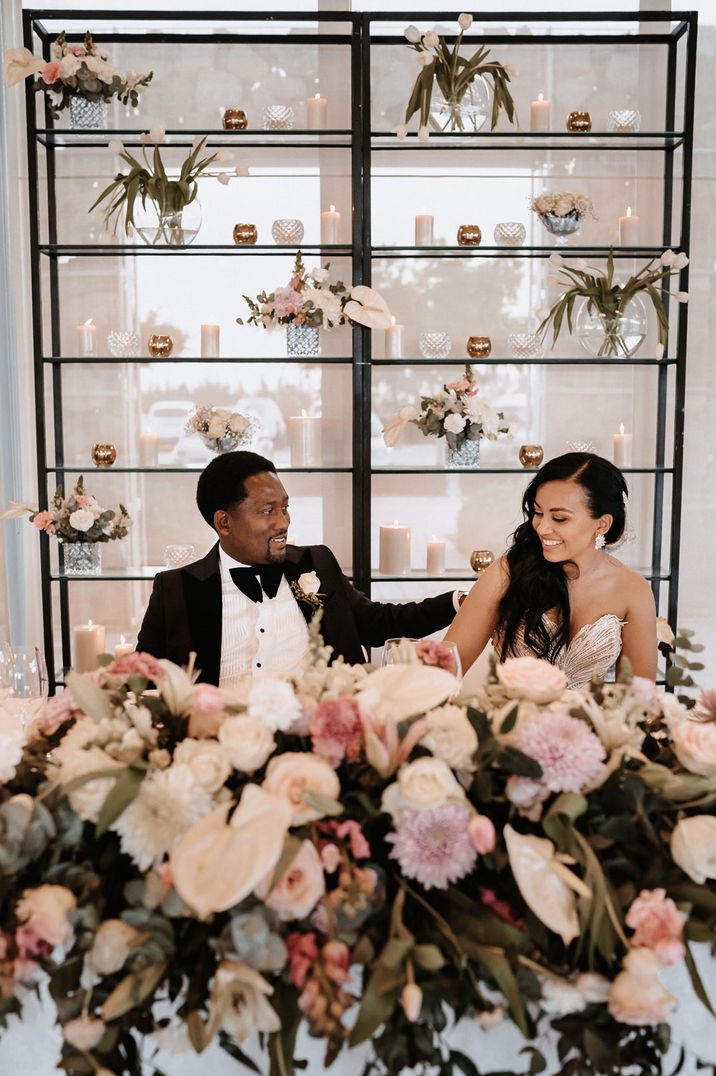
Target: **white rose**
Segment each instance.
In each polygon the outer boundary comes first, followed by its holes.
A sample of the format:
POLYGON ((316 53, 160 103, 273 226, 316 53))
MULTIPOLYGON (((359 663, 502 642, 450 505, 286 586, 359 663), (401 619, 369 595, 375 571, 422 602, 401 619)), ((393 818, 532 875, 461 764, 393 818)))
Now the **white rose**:
POLYGON ((322 283, 328 280, 329 274, 327 269, 319 267, 315 267, 310 273, 310 277, 317 283, 322 283))
POLYGON ((638 948, 630 951, 624 959, 623 968, 612 984, 609 996, 608 1009, 613 1018, 619 1022, 634 1026, 645 1026, 665 1022, 676 1004, 676 1000, 663 985, 658 976, 660 964, 652 950, 645 948, 638 948))
POLYGON ((428 731, 421 741, 437 758, 441 759, 454 769, 472 772, 475 768, 474 755, 478 747, 478 742, 476 733, 467 717, 465 709, 454 705, 447 705, 426 714, 428 725, 428 731))
POLYGON ((444 422, 445 430, 451 433, 458 434, 464 429, 467 421, 465 415, 455 413, 451 413, 446 418, 444 422))
POLYGON ((61 59, 61 72, 60 77, 62 81, 75 75, 81 65, 82 61, 80 58, 69 53, 61 59))
POLYGON ((141 932, 121 919, 110 919, 102 922, 97 930, 89 957, 93 969, 100 975, 110 975, 120 970, 124 964, 132 948, 137 945, 143 936, 141 932))
POLYGON ((261 719, 247 715, 227 718, 222 724, 218 732, 219 743, 226 752, 231 765, 240 772, 252 773, 262 767, 275 748, 275 740, 272 732, 261 719))
POLYGON ((316 571, 301 574, 298 579, 298 586, 305 594, 314 595, 319 592, 320 584, 316 571))
POLYGON ((463 32, 468 30, 472 26, 473 18, 471 14, 467 13, 461 13, 458 18, 458 24, 460 28, 463 32))
POLYGON ((550 1015, 563 1016, 583 1010, 586 1006, 587 1002, 576 985, 566 980, 551 977, 541 979, 541 995, 540 1004, 542 1009, 550 1015))
POLYGON ((86 532, 91 528, 95 520, 93 513, 86 508, 80 508, 71 513, 69 517, 69 523, 71 527, 80 532, 86 532))
POLYGON ((526 699, 541 705, 557 700, 566 689, 567 679, 563 671, 547 661, 531 657, 517 657, 508 659, 497 667, 497 675, 510 698, 526 699))
POLYGON ((582 973, 576 977, 575 984, 585 1001, 591 1003, 605 1003, 608 999, 611 987, 611 983, 609 979, 597 973, 582 973))
POLYGON ((468 399, 466 406, 466 412, 470 419, 481 423, 484 432, 488 439, 494 440, 498 436, 500 420, 496 411, 478 397, 475 396, 468 399))
POLYGON ((219 439, 226 435, 226 419, 219 414, 215 414, 209 418, 206 433, 208 437, 219 439))
POLYGON ((214 793, 225 783, 231 771, 231 764, 221 744, 212 739, 205 739, 199 740, 187 738, 179 743, 174 753, 174 763, 178 762, 187 764, 198 784, 209 793, 214 793))
MULTIPOLYGON (((112 791, 115 782, 113 777, 103 777, 90 780, 70 790, 68 796, 71 807, 82 821, 97 822, 101 809, 108 794, 112 791)), ((91 773, 122 768, 122 764, 114 759, 99 747, 91 747, 88 749, 75 751, 68 754, 60 769, 60 781, 65 784, 91 773)))
POLYGON ((20 722, 8 714, 0 712, 0 783, 8 782, 14 778, 17 765, 22 757, 25 738, 25 731, 20 722))
POLYGON ((678 822, 672 833, 670 843, 671 853, 675 862, 692 880, 701 886, 708 879, 716 879, 716 817, 709 815, 698 815, 685 818, 678 822))
POLYGON ((383 794, 381 809, 394 816, 404 811, 417 811, 436 808, 448 803, 464 804, 464 792, 448 765, 440 759, 423 757, 402 766, 397 775, 397 782, 387 788, 383 794))
POLYGON ((716 777, 716 724, 709 722, 699 722, 687 719, 670 722, 670 729, 674 750, 679 761, 689 772, 708 777, 716 777))
POLYGON ((260 720, 272 731, 287 731, 301 715, 301 706, 290 683, 266 677, 253 684, 249 692, 247 712, 249 716, 260 720))
POLYGON ((309 790, 327 797, 332 800, 338 800, 340 793, 340 781, 331 765, 315 754, 299 752, 288 752, 272 759, 269 763, 262 787, 267 793, 287 799, 292 807, 291 826, 298 826, 323 817, 323 812, 309 805, 303 798, 304 791, 309 790))
POLYGON ((16 907, 16 918, 37 936, 54 947, 61 944, 67 944, 73 939, 73 929, 66 914, 77 906, 76 898, 70 890, 63 886, 48 884, 44 884, 34 889, 25 889, 16 907))
POLYGON ((106 1027, 103 1021, 85 1014, 67 1022, 63 1027, 63 1036, 67 1042, 81 1052, 91 1051, 98 1045, 104 1034, 106 1027))

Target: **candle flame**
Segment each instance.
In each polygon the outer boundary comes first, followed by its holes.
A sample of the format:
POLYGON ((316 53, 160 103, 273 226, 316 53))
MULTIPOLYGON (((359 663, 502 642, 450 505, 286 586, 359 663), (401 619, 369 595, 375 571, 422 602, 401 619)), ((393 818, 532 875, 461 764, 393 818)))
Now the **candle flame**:
POLYGON ((120 634, 120 645, 124 645, 125 643, 125 638, 124 634, 120 634))
POLYGON ((91 316, 90 318, 86 320, 83 324, 85 325, 83 326, 91 326, 93 323, 93 319, 91 316))
POLYGON ((398 527, 399 525, 397 519, 395 519, 393 525, 394 527, 398 527))
POLYGON ((320 98, 320 92, 317 92, 315 95, 315 100, 319 100, 320 98))
POLYGON ((620 435, 624 435, 625 431, 624 424, 620 422, 620 426, 619 431, 620 435))
POLYGON ((306 418, 307 416, 305 409, 302 409, 301 416, 301 417, 306 418))
POLYGON ((631 210, 631 206, 628 206, 627 209, 626 214, 627 216, 631 216, 632 215, 631 210))
POLYGON ((391 316, 391 322, 392 326, 395 326, 396 324, 396 318, 395 316, 391 316))
POLYGON ((88 622, 88 626, 90 629, 93 625, 93 623, 91 619, 89 619, 88 622))
POLYGON ((437 541, 436 535, 433 534, 431 538, 432 543, 437 541))
POLYGON ((542 93, 540 93, 539 92, 538 99, 541 103, 544 99, 544 97, 542 93))
POLYGON ((335 207, 334 205, 330 205, 329 208, 330 212, 335 212, 335 207))

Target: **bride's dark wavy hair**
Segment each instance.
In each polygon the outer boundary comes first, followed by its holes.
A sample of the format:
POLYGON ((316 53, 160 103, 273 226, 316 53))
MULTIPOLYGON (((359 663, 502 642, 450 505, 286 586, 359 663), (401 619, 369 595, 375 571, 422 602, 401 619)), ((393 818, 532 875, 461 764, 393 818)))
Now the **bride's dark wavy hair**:
POLYGON ((614 519, 605 535, 606 545, 618 541, 625 529, 625 498, 628 492, 623 475, 610 461, 591 453, 571 452, 550 460, 539 470, 525 491, 522 504, 525 520, 514 532, 511 545, 506 554, 510 576, 509 586, 500 603, 498 630, 500 656, 502 660, 515 653, 515 643, 521 626, 525 644, 538 656, 551 659, 566 645, 569 636, 570 608, 565 562, 552 564, 545 559, 540 540, 533 526, 534 508, 537 493, 541 486, 552 481, 573 480, 583 488, 588 509, 593 519, 609 513, 614 519), (552 636, 544 625, 543 615, 553 609, 559 610, 559 622, 556 633, 552 636))

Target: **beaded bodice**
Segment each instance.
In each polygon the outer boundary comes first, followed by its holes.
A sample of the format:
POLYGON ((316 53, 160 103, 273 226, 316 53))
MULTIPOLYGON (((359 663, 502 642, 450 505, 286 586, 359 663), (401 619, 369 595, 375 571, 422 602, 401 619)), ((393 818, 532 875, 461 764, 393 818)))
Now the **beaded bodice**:
MULTIPOLYGON (((616 614, 606 613, 591 623, 584 625, 567 645, 551 661, 565 672, 570 689, 584 686, 595 675, 607 680, 614 680, 616 662, 620 654, 622 645, 621 630, 624 623, 616 614)), ((514 656, 532 656, 533 652, 525 643, 520 630, 515 641, 514 656)), ((545 615, 544 620, 549 627, 554 627, 554 622, 545 615)))

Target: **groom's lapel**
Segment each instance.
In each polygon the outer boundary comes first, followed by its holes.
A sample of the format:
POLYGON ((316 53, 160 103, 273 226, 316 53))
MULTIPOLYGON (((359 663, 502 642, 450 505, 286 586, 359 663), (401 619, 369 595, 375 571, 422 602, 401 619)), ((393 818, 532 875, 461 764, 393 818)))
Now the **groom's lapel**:
POLYGON ((197 653, 196 667, 202 671, 201 680, 218 685, 220 672, 222 628, 222 606, 221 579, 217 544, 205 558, 185 570, 183 574, 187 615, 192 646, 197 653))
MULTIPOLYGON (((319 597, 324 608, 330 595, 313 561, 310 547, 289 546, 286 550, 286 556, 284 568, 284 573, 289 584, 296 582, 302 574, 315 571, 319 578, 319 597)), ((297 604, 307 623, 310 623, 318 608, 309 602, 296 598, 297 604)))

